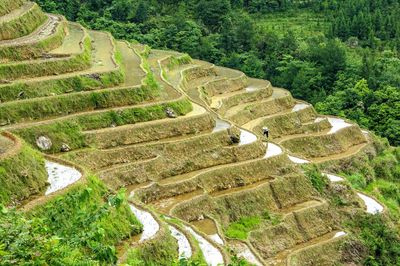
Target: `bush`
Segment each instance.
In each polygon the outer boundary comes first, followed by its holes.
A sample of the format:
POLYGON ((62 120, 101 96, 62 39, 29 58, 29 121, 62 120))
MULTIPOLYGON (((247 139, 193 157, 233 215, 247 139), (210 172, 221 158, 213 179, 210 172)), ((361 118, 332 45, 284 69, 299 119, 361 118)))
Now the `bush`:
POLYGON ((304 165, 305 175, 309 178, 311 182, 313 187, 319 192, 322 193, 329 184, 329 182, 328 178, 323 175, 322 174, 318 167, 319 166, 313 165, 304 165))
POLYGON ((374 266, 383 265, 387 266, 394 265, 399 265, 398 257, 400 259, 400 238, 395 229, 389 226, 387 221, 382 214, 378 214, 372 215, 363 213, 357 215, 350 221, 347 224, 352 233, 359 237, 360 242, 367 248, 367 256, 362 260, 363 265, 369 265, 374 266))

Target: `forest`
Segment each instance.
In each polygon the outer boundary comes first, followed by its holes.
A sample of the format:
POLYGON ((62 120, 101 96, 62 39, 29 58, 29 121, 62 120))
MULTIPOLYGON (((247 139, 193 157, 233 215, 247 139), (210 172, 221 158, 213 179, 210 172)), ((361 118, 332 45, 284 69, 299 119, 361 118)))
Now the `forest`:
POLYGON ((289 89, 295 97, 311 102, 321 113, 341 116, 355 121, 365 128, 373 131, 377 134, 388 139, 391 145, 398 146, 400 142, 400 61, 399 57, 400 45, 400 5, 398 0, 357 0, 353 1, 339 0, 334 1, 244 0, 170 0, 166 1, 156 0, 147 1, 141 0, 35 0, 48 12, 61 13, 71 20, 78 21, 88 27, 93 29, 110 31, 117 38, 144 43, 156 48, 171 49, 187 53, 193 57, 244 71, 249 76, 271 80, 274 85, 289 89))

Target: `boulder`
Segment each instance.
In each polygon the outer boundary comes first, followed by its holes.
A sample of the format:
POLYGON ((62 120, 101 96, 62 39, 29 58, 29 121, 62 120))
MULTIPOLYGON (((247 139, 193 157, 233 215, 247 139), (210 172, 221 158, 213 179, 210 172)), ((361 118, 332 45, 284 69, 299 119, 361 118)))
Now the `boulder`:
POLYGON ((169 108, 166 108, 165 112, 167 116, 167 117, 172 118, 176 118, 177 116, 174 110, 173 109, 168 107, 169 108))
POLYGON ((68 144, 64 143, 61 145, 61 152, 67 152, 71 150, 71 149, 68 144))
POLYGON ((36 139, 36 143, 39 148, 44 151, 50 150, 52 146, 52 142, 48 137, 44 136, 40 136, 36 139))

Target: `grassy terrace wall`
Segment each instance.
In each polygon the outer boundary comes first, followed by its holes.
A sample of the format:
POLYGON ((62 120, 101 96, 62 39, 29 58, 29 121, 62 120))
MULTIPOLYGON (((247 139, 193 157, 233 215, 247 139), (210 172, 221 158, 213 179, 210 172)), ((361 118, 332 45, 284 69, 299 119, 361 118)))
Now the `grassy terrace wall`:
POLYGON ((48 77, 47 79, 18 81, 10 84, 0 85, 0 101, 5 102, 20 99, 19 95, 23 91, 23 99, 27 99, 39 97, 43 97, 68 93, 73 92, 87 91, 92 90, 111 87, 121 84, 124 80, 124 70, 120 67, 121 61, 121 57, 114 44, 110 35, 110 40, 113 44, 114 49, 111 52, 112 59, 115 64, 115 69, 105 71, 82 73, 72 73, 69 75, 61 76, 61 78, 55 77, 48 77))
POLYGON ((153 121, 149 123, 140 124, 133 126, 129 125, 116 128, 94 131, 85 132, 86 141, 92 146, 100 148, 108 148, 125 145, 135 144, 139 143, 159 140, 167 138, 193 134, 202 132, 203 131, 211 131, 215 123, 212 117, 208 112, 200 115, 186 117, 182 117, 178 119, 172 119, 156 121, 153 121))
POLYGON ((71 94, 67 94, 55 96, 5 103, 0 106, 0 120, 7 121, 11 124, 26 121, 43 119, 87 111, 91 111, 115 107, 133 105, 153 100, 158 96, 159 92, 156 90, 152 90, 144 86, 136 88, 119 88, 89 92, 71 94))
POLYGON ((295 266, 318 265, 334 265, 338 262, 342 252, 341 250, 343 243, 343 238, 335 238, 325 242, 317 244, 301 250, 295 252, 289 255, 288 260, 288 265, 295 266))
POLYGON ((31 8, 26 12, 19 17, 15 17, 13 20, 0 24, 0 40, 4 40, 13 39, 27 35, 34 31, 38 27, 46 21, 47 17, 42 11, 37 4, 33 4, 31 8))
POLYGON ((201 189, 208 193, 212 193, 250 185, 262 181, 274 179, 274 175, 280 175, 292 170, 290 163, 286 156, 278 156, 265 160, 266 159, 254 160, 237 164, 224 166, 201 173, 192 178, 176 183, 164 185, 154 184, 138 191, 135 194, 140 200, 147 203, 152 201, 156 201, 165 198, 174 197, 183 194, 193 192, 199 189, 201 189), (268 173, 265 169, 269 169, 268 173))
POLYGON ((330 128, 331 126, 327 119, 325 119, 315 123, 314 122, 317 116, 317 114, 312 106, 295 112, 289 112, 280 114, 266 118, 260 122, 260 124, 253 129, 256 132, 262 132, 262 127, 267 125, 270 130, 270 135, 275 138, 287 135, 300 134, 307 132, 311 132, 320 131, 330 128))
POLYGON ((208 147, 229 145, 229 141, 226 132, 220 132, 213 135, 209 134, 192 138, 187 138, 178 140, 175 142, 162 142, 146 143, 143 145, 130 145, 123 147, 117 147, 114 149, 101 150, 95 149, 86 149, 74 152, 67 153, 64 157, 82 164, 91 169, 97 169, 106 168, 122 164, 133 163, 137 161, 144 160, 157 157, 157 155, 166 155, 174 149, 175 156, 183 156, 184 150, 188 148, 198 148, 197 145, 203 145, 204 142, 208 147))
POLYGON ((102 172, 101 175, 109 185, 114 186, 128 185, 163 179, 173 176, 192 172, 198 170, 218 165, 240 161, 247 159, 252 159, 260 156, 265 152, 264 147, 261 142, 255 142, 251 144, 239 147, 237 146, 223 146, 219 145, 206 148, 207 141, 198 139, 192 142, 174 147, 174 145, 168 145, 167 148, 172 148, 161 155, 163 156, 158 156, 151 160, 141 161, 105 171, 102 172), (186 150, 192 150, 191 158, 187 159, 186 150), (202 147, 203 150, 196 149, 196 147, 202 147))
POLYGON ((303 209, 287 214, 279 224, 259 229, 250 233, 249 239, 252 244, 259 252, 264 259, 270 258, 280 252, 284 250, 292 248, 297 245, 328 233, 332 231, 333 221, 332 217, 329 211, 329 204, 322 204, 320 205, 303 209))
POLYGON ((13 10, 18 8, 24 4, 25 2, 25 0, 2 0, 0 3, 0 16, 2 16, 8 13, 13 10))
POLYGON ((67 143, 72 149, 76 149, 88 146, 83 135, 83 131, 110 127, 114 125, 118 126, 128 124, 132 124, 159 119, 166 118, 165 108, 170 107, 179 115, 183 115, 191 111, 192 105, 187 99, 183 98, 174 101, 146 106, 147 107, 130 107, 119 109, 107 110, 77 115, 46 123, 13 130, 17 135, 19 135, 29 143, 35 146, 36 138, 42 135, 48 136, 52 140, 53 146, 48 152, 59 152, 63 143, 67 143))
POLYGON ((357 126, 350 126, 342 129, 332 134, 328 134, 313 136, 308 136, 291 139, 282 142, 282 145, 293 153, 300 156, 304 156, 308 158, 323 157, 335 154, 342 153, 352 146, 367 142, 359 127, 357 126))
POLYGON ((60 46, 63 42, 64 38, 66 34, 66 27, 67 23, 64 17, 59 16, 59 20, 56 27, 54 32, 44 38, 40 38, 37 42, 32 41, 32 42, 23 44, 13 43, 10 45, 0 46, 0 59, 5 59, 15 61, 27 60, 41 57, 45 53, 60 46))
POLYGON ((206 97, 210 97, 221 94, 226 93, 232 92, 243 89, 247 86, 248 82, 248 77, 243 74, 238 77, 229 79, 227 78, 219 78, 215 80, 208 82, 200 87, 201 90, 206 97))
POLYGON ((263 101, 248 105, 245 109, 239 111, 235 114, 228 117, 230 120, 240 125, 244 124, 252 120, 259 118, 259 117, 271 115, 288 109, 293 107, 295 103, 293 97, 289 94, 281 98, 272 99, 267 101, 263 101))
POLYGON ((208 76, 216 76, 217 74, 215 70, 213 65, 210 64, 210 65, 206 67, 196 66, 192 68, 186 69, 182 72, 184 78, 183 81, 185 88, 189 82, 196 79, 208 76))
POLYGON ((272 87, 269 86, 259 90, 249 92, 245 91, 242 93, 234 95, 230 97, 221 99, 221 107, 217 108, 217 112, 221 114, 225 114, 225 113, 228 109, 232 107, 243 103, 252 102, 264 99, 270 97, 272 94, 272 87))
POLYGON ((11 80, 53 75, 63 73, 67 73, 86 69, 91 66, 91 51, 92 47, 90 38, 85 31, 85 34, 80 44, 81 48, 81 53, 74 55, 68 55, 67 57, 55 58, 44 60, 40 60, 16 62, 8 64, 0 64, 0 80, 11 80))
POLYGON ((53 79, 31 82, 30 81, 24 82, 17 82, 10 84, 0 85, 0 100, 3 102, 12 101, 20 99, 26 99, 44 97, 74 92, 87 91, 115 86, 122 83, 124 79, 122 72, 119 69, 108 72, 88 74, 79 74, 59 79, 53 79), (21 92, 23 92, 23 96, 19 96, 21 92))
POLYGON ((315 193, 308 179, 300 174, 289 174, 270 181, 248 189, 244 189, 233 193, 225 193, 220 196, 203 195, 184 202, 178 205, 171 210, 172 214, 186 221, 192 221, 196 220, 200 217, 210 215, 216 218, 220 223, 224 227, 229 225, 229 223, 238 221, 241 217, 263 215, 266 211, 271 212, 276 212, 281 208, 291 206, 295 204, 309 200, 315 193))
POLYGON ((45 168, 43 156, 38 152, 32 149, 21 140, 10 134, 3 132, 2 134, 13 140, 15 146, 0 158, 0 204, 8 205, 9 204, 15 205, 20 201, 29 198, 29 196, 42 192, 45 188, 47 184, 47 172, 45 168))

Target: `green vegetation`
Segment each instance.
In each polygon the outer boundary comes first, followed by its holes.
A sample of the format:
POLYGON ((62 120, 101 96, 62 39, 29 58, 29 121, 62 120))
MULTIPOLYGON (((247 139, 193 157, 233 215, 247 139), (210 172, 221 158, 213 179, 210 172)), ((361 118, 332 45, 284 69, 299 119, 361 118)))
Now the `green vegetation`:
POLYGON ((14 264, 23 265, 28 263, 38 265, 89 265, 108 264, 116 262, 115 245, 123 239, 140 232, 141 226, 129 209, 125 196, 125 191, 120 191, 117 195, 110 194, 101 181, 95 177, 89 177, 86 184, 79 184, 70 188, 68 192, 51 200, 45 204, 37 207, 28 213, 24 213, 3 208, 0 217, 0 253, 2 257, 2 262, 6 265, 14 264))
POLYGON ((400 66, 399 54, 400 32, 399 21, 400 7, 396 1, 389 0, 325 1, 293 1, 191 0, 147 1, 139 0, 85 1, 84 5, 77 0, 35 0, 48 11, 62 13, 72 20, 83 21, 88 27, 110 31, 117 38, 138 41, 156 48, 165 48, 187 53, 191 56, 229 67, 240 69, 250 76, 269 79, 274 85, 287 88, 297 97, 317 105, 317 109, 323 113, 339 115, 356 121, 365 127, 388 139, 392 145, 398 145, 400 128, 398 91, 400 85, 398 77, 400 66), (369 91, 354 93, 362 79, 367 81, 369 91))
POLYGON ((269 212, 265 211, 262 216, 245 216, 241 217, 238 221, 230 223, 226 230, 225 229, 225 234, 227 237, 239 239, 244 240, 246 240, 249 232, 255 230, 261 223, 269 221, 270 222, 274 225, 279 223, 280 221, 279 217, 272 215, 269 212))
POLYGON ((324 191, 327 187, 329 183, 329 179, 321 173, 319 169, 316 165, 312 164, 313 165, 304 165, 303 168, 305 170, 305 174, 310 180, 312 185, 319 193, 323 193, 324 191))
MULTIPOLYGON (((353 187, 376 197, 376 198, 387 206, 394 221, 400 219, 400 148, 391 148, 386 146, 386 149, 378 150, 377 156, 373 158, 363 158, 365 159, 355 164, 351 169, 343 169, 348 181, 350 182, 353 187)), ((382 140, 376 139, 376 145, 386 145, 382 140)))
POLYGON ((163 228, 156 238, 151 240, 136 248, 129 251, 128 256, 126 263, 130 266, 143 265, 149 266, 166 265, 171 265, 175 262, 178 255, 178 246, 176 241, 167 229, 163 228))
POLYGON ((170 69, 172 69, 176 67, 181 65, 188 64, 192 61, 192 58, 187 54, 180 56, 179 57, 175 56, 170 57, 170 60, 167 66, 170 69))
POLYGON ((182 99, 177 101, 158 105, 152 105, 145 107, 132 107, 118 110, 114 110, 96 113, 90 113, 83 115, 74 116, 59 122, 34 126, 28 128, 16 129, 15 133, 34 146, 38 137, 42 135, 46 135, 52 140, 53 146, 49 152, 59 152, 63 143, 66 143, 73 149, 79 148, 87 146, 84 140, 83 131, 110 127, 114 125, 119 126, 127 124, 132 124, 165 118, 167 117, 165 111, 167 107, 171 108, 175 111, 177 115, 184 115, 192 110, 192 104, 186 99, 182 99))
POLYGON ((398 265, 398 259, 400 256, 400 238, 398 234, 383 215, 379 214, 374 215, 364 214, 358 214, 346 223, 346 228, 353 234, 354 240, 346 242, 344 249, 345 253, 344 258, 345 263, 351 262, 360 263, 364 265, 376 266, 381 265, 381 266, 398 265))
POLYGON ((46 186, 47 178, 47 173, 44 164, 44 158, 40 153, 34 150, 24 143, 22 143, 22 147, 10 156, 0 160, 0 205, 16 204, 20 200, 26 199, 33 194, 42 192, 46 186))

